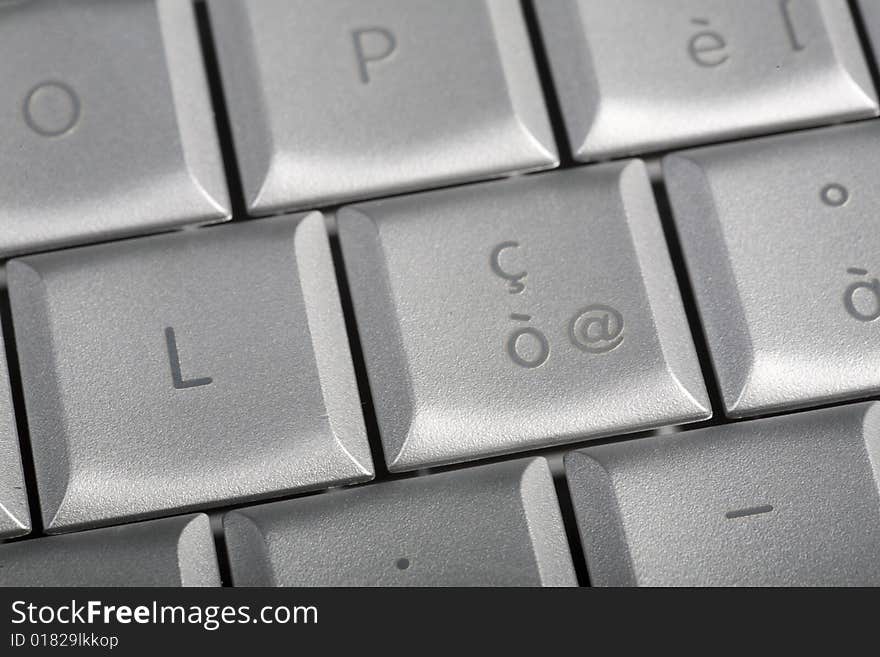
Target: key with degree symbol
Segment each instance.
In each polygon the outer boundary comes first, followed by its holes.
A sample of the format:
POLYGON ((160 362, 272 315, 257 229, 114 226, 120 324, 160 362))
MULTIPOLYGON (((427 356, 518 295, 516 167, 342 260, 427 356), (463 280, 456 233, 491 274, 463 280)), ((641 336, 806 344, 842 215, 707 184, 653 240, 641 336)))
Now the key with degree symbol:
POLYGON ((663 166, 671 203, 727 413, 735 418, 876 394, 880 389, 880 241, 877 228, 878 197, 875 172, 880 168, 880 125, 875 121, 679 152, 666 158, 663 166))
POLYGON ((402 470, 708 418, 710 410, 644 165, 637 160, 360 204, 342 209, 338 216, 340 238, 386 458, 391 470, 402 470))

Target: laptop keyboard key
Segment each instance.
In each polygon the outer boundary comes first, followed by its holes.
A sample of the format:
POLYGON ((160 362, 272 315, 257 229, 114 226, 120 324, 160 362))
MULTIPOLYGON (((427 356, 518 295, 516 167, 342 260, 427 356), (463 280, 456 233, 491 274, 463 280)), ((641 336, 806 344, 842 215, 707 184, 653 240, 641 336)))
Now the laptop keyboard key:
POLYGON ((583 449, 566 455, 566 470, 591 580, 594 585, 748 585, 880 585, 880 404, 868 403, 758 420, 583 449))
POLYGON ((110 587, 165 586, 205 587, 221 585, 214 543, 208 516, 198 514, 93 530, 71 534, 16 542, 0 546, 0 586, 106 586, 110 587))
POLYGON ((867 122, 676 153, 666 158, 663 167, 678 230, 728 416, 739 417, 785 410, 875 394, 880 390, 880 352, 875 348, 880 335, 880 236, 877 231, 876 171, 880 166, 880 122, 867 122))
POLYGON ((121 2, 94 0, 31 0, 27 2, 0 3, 0 79, 4 80, 0 109, 0 199, 0 256, 34 251, 140 233, 155 232, 186 224, 222 221, 230 216, 228 197, 191 3, 174 0, 141 0, 121 2))
POLYGON ((286 209, 302 208, 555 166, 558 158, 519 2, 504 0, 370 0, 330 0, 264 0, 248 3, 226 0, 211 0, 209 6, 248 208, 254 213, 266 214, 286 209))
POLYGON ((88 247, 14 260, 8 265, 9 285, 44 526, 52 533, 186 509, 370 479, 373 472, 323 216, 316 212, 303 217, 283 217, 88 247))
POLYGON ((377 201, 343 208, 338 215, 340 237, 385 454, 390 470, 404 470, 708 418, 711 413, 644 165, 631 161, 377 201))
POLYGON ((878 115, 877 98, 846 1, 842 0, 681 0, 658 2, 654 0, 556 0, 535 3, 565 120, 571 149, 577 159, 585 161, 661 150, 680 145, 719 140, 878 115))
POLYGON ((550 471, 544 458, 497 464, 362 487, 233 511, 224 516, 224 527, 234 585, 243 586, 575 586, 576 581, 550 471))

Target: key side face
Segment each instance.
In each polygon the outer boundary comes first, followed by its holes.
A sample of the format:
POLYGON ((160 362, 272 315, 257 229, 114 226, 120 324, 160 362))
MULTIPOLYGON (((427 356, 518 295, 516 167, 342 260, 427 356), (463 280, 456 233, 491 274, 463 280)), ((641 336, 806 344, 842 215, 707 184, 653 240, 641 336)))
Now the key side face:
POLYGON ((459 1, 451 7, 426 0, 380 0, 368 3, 352 0, 321 2, 275 0, 246 4, 219 0, 209 4, 248 206, 254 214, 301 208, 556 166, 558 158, 519 4, 497 0, 459 1))
POLYGON ((215 548, 208 517, 202 513, 37 539, 0 546, 0 586, 197 586, 204 587, 221 585, 215 548))
POLYGON ((663 150, 668 148, 878 115, 877 98, 848 7, 843 0, 748 0, 732 3, 721 0, 679 0, 673 3, 636 0, 610 3, 599 0, 567 0, 536 5, 575 159, 586 161, 663 150))
POLYGON ((880 405, 866 403, 728 425, 586 449, 567 455, 566 470, 593 585, 748 585, 877 585, 880 573, 876 556, 880 540, 879 496, 877 486, 877 455, 880 448, 880 405))
POLYGON ((41 503, 47 529, 55 532, 237 499, 255 499, 273 493, 367 480, 373 473, 323 219, 314 212, 304 217, 284 217, 202 231, 165 235, 14 260, 9 266, 10 290, 41 503))
POLYGON ((339 232, 385 453, 391 470, 403 470, 661 425, 706 419, 710 411, 644 168, 638 161, 360 204, 339 212, 339 232))
POLYGON ((576 581, 550 472, 544 459, 530 459, 408 479, 232 511, 223 518, 234 584, 242 586, 575 586, 576 581))
POLYGON ((211 110, 192 9, 189 3, 160 0, 111 3, 88 0, 37 0, 0 7, 0 77, 5 81, 0 110, 0 142, 4 143, 3 162, 0 254, 8 255, 166 229, 184 224, 222 221, 230 217, 228 196, 211 110))
POLYGON ((0 540, 27 534, 32 528, 23 475, 19 441, 8 375, 3 335, 0 331, 0 540))
POLYGON ((880 333, 879 241, 875 231, 877 198, 874 172, 879 165, 880 129, 872 122, 682 152, 665 158, 664 171, 675 218, 728 415, 738 417, 870 395, 880 389, 880 357, 872 347, 880 333))

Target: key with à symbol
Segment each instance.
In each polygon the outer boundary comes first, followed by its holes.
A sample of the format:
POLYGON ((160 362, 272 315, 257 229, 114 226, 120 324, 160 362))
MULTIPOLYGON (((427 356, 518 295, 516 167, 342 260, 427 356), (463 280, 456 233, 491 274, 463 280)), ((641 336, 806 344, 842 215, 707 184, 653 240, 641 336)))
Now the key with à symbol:
POLYGON ((644 164, 631 161, 358 204, 344 208, 338 214, 339 232, 386 459, 391 470, 403 470, 707 418, 711 413, 644 164))
POLYGON ((157 515, 165 512, 367 480, 373 472, 324 222, 320 212, 70 250, 14 260, 8 264, 8 278, 44 526, 50 533, 157 515))
POLYGON ((237 510, 224 516, 224 528, 233 581, 236 586, 573 586, 577 585, 551 473, 546 461, 539 457, 384 483, 237 510))
POLYGON ((880 585, 880 402, 837 407, 588 448, 566 455, 566 472, 592 584, 601 586, 642 585, 665 586, 880 585))
POLYGON ((535 3, 566 125, 571 150, 577 160, 590 161, 662 150, 680 146, 877 116, 878 101, 847 2, 840 0, 667 0, 558 0, 535 3))
POLYGON ((880 124, 868 122, 679 152, 664 158, 663 169, 679 235, 726 410, 734 418, 867 396, 880 392, 880 352, 875 348, 880 335, 880 238, 877 231, 877 188, 874 174, 880 166, 880 124))

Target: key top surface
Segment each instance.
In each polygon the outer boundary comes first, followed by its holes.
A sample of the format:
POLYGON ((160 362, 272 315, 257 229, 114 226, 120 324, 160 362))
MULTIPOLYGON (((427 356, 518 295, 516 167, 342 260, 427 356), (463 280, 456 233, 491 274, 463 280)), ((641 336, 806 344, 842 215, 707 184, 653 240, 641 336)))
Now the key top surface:
POLYGON ((575 586, 576 581, 552 479, 544 458, 503 463, 380 484, 233 511, 224 516, 224 526, 234 585, 244 586, 575 586))
POLYGON ((652 0, 557 0, 535 3, 574 157, 584 161, 660 150, 679 145, 717 140, 878 115, 877 99, 846 1, 842 0, 682 0, 659 2, 652 0))
POLYGON ((324 222, 319 212, 108 244, 14 260, 8 265, 10 291, 44 525, 51 532, 153 515, 164 509, 184 509, 236 499, 247 500, 279 492, 364 481, 373 473, 324 222))
POLYGON ((27 497, 23 477, 18 436, 7 371, 4 341, 0 333, 0 539, 9 538, 29 533, 31 528, 27 497))
POLYGON ((566 469, 592 584, 596 585, 877 585, 880 580, 880 522, 878 486, 880 459, 880 405, 868 403, 758 420, 584 449, 566 456, 566 469))
POLYGON ((878 196, 875 177, 880 163, 880 126, 873 122, 676 153, 663 161, 668 191, 727 413, 739 417, 873 394, 880 390, 880 355, 875 346, 880 335, 880 239, 876 231, 878 196))
POLYGON ((248 208, 259 215, 287 208, 299 208, 556 166, 558 159, 519 3, 505 0, 461 0, 439 3, 429 0, 337 0, 318 2, 307 0, 266 0, 251 3, 211 0, 209 6, 248 208))
POLYGON ((339 214, 339 232, 386 458, 391 470, 403 470, 656 426, 706 419, 710 410, 643 163, 632 161, 372 202, 344 208, 339 214))
POLYGON ((183 586, 190 587, 221 586, 215 548, 208 516, 197 514, 138 523, 0 545, 0 586, 183 586))
POLYGON ((4 175, 0 178, 0 256, 165 229, 184 224, 220 221, 229 218, 229 202, 191 4, 174 0, 141 0, 122 2, 87 0, 33 0, 22 3, 0 3, 0 77, 4 85, 0 108, 0 163, 4 175))

